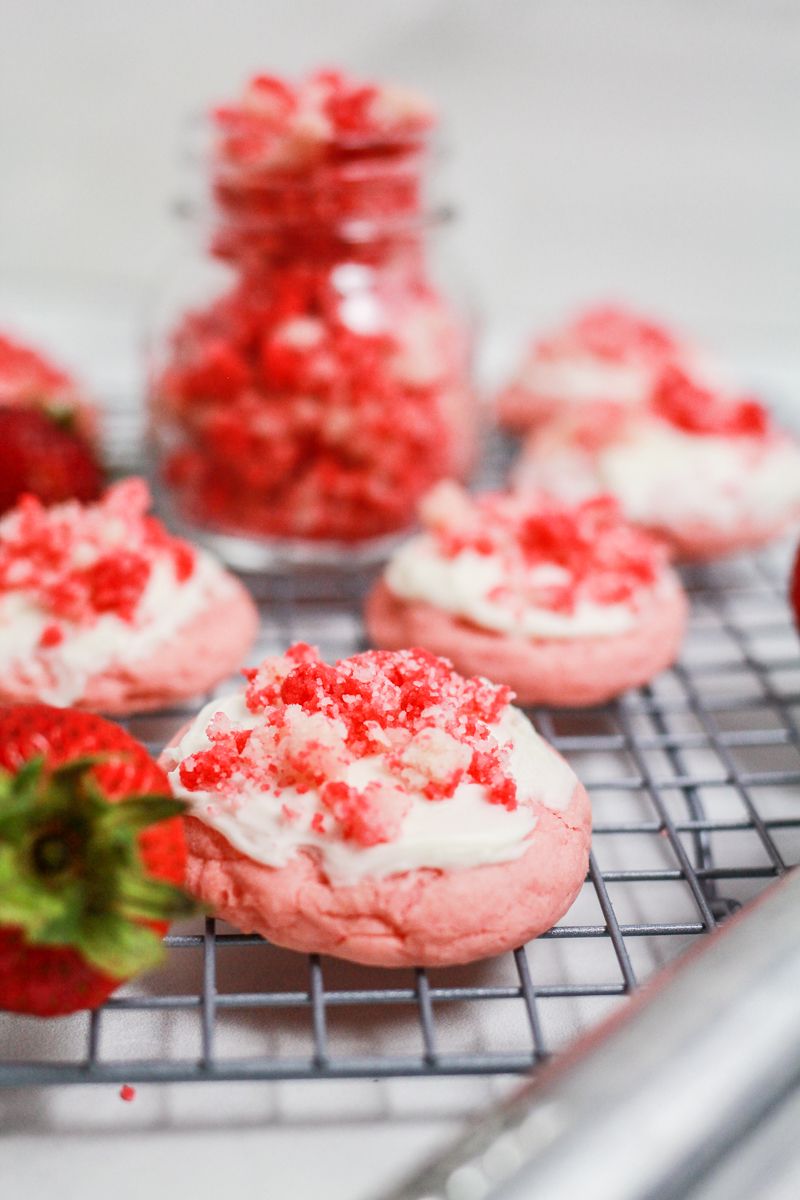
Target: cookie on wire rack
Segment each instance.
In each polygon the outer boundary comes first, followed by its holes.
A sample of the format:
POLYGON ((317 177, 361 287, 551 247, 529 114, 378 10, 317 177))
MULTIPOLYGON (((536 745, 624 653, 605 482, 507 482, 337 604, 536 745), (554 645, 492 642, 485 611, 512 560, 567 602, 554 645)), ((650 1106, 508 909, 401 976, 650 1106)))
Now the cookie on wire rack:
POLYGON ((144 480, 132 478, 111 487, 99 503, 83 504, 73 501, 48 508, 29 495, 0 520, 0 702, 43 702, 117 714, 157 709, 204 692, 235 669, 249 650, 257 632, 258 612, 244 587, 208 554, 171 535, 158 520, 147 515, 149 494, 144 480))
POLYGON ((388 967, 464 963, 508 951, 549 928, 568 909, 585 879, 590 836, 590 809, 586 792, 568 765, 512 704, 509 689, 458 675, 446 661, 421 650, 365 653, 327 665, 311 647, 298 643, 282 657, 266 659, 239 692, 208 705, 165 751, 162 760, 175 794, 189 802, 187 887, 219 916, 245 932, 256 931, 280 946, 388 967))
POLYGON ((482 674, 510 687, 522 703, 577 707, 595 705, 646 682, 676 659, 684 633, 688 606, 678 578, 669 566, 664 546, 623 519, 612 497, 598 496, 572 506, 543 495, 525 496, 489 492, 473 499, 454 484, 443 484, 429 494, 420 512, 425 530, 399 548, 366 601, 365 622, 373 644, 389 650, 413 643, 450 658, 461 672, 482 674))

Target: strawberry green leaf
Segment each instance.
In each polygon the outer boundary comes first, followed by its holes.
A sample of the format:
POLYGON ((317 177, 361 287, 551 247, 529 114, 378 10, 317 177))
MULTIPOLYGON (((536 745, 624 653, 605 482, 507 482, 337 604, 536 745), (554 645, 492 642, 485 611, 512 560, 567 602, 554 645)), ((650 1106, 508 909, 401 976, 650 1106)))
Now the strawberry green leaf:
POLYGON ((144 877, 125 871, 118 876, 115 912, 130 918, 140 918, 156 920, 173 920, 189 916, 197 911, 196 903, 183 890, 164 881, 144 877))
POLYGON ((28 940, 34 944, 54 946, 74 944, 80 933, 84 912, 80 888, 76 886, 72 890, 72 895, 61 894, 61 905, 59 913, 40 925, 34 936, 28 933, 28 940))
POLYGON ((43 405, 44 410, 48 418, 59 428, 66 432, 71 433, 76 431, 76 415, 73 409, 65 405, 60 405, 48 399, 43 405))
POLYGON ((79 951, 92 966, 114 978, 125 979, 156 966, 163 960, 164 952, 161 940, 156 933, 144 926, 136 924, 114 914, 86 917, 75 945, 79 951))
POLYGON ((34 877, 27 873, 19 861, 19 855, 12 847, 0 846, 0 923, 22 929, 30 939, 35 939, 42 928, 60 917, 65 907, 59 896, 39 887, 34 877))
POLYGON ((136 832, 140 831, 152 825, 180 815, 186 811, 186 802, 167 796, 148 795, 139 797, 131 797, 123 800, 112 806, 106 806, 102 819, 105 829, 115 829, 122 828, 136 832))
POLYGON ((186 804, 165 795, 135 795, 110 804, 92 771, 102 758, 91 754, 49 772, 41 758, 28 761, 16 774, 0 772, 0 924, 20 929, 30 944, 75 947, 97 968, 117 978, 125 978, 156 963, 161 955, 159 938, 142 921, 169 921, 198 911, 194 901, 174 885, 150 876, 141 858, 139 839, 142 831, 185 812, 186 804))
POLYGON ((14 792, 21 794, 38 791, 40 785, 44 776, 44 759, 41 755, 24 762, 12 777, 12 784, 14 792))

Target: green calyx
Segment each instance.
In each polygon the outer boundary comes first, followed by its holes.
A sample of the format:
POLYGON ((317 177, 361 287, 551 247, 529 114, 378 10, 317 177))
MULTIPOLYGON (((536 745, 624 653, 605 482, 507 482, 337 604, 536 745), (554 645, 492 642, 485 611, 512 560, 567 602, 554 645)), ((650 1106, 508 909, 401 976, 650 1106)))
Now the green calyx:
POLYGON ((185 804, 168 796, 133 796, 110 804, 90 772, 103 759, 85 756, 50 772, 41 757, 26 763, 16 775, 0 771, 0 924, 20 929, 29 945, 74 948, 96 969, 122 980, 158 965, 163 956, 161 938, 142 921, 170 921, 197 912, 195 902, 181 889, 147 874, 137 844, 142 830, 183 813, 185 804))
POLYGON ((61 430, 68 433, 76 433, 76 415, 74 410, 67 405, 58 402, 48 397, 41 397, 40 406, 48 418, 61 430))

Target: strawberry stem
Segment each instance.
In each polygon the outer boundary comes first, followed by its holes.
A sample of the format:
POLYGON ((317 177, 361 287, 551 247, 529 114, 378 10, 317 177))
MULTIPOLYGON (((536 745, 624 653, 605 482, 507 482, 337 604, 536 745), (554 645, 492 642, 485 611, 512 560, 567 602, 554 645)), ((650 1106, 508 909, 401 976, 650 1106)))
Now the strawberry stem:
POLYGON ((163 954, 160 936, 145 923, 169 921, 196 912, 195 902, 178 887, 147 874, 138 848, 141 831, 183 813, 185 804, 167 795, 132 796, 110 804, 92 773, 103 757, 81 757, 51 771, 41 757, 29 761, 15 774, 0 772, 0 923, 18 928, 30 944, 75 947, 93 967, 121 980, 157 964, 163 954))

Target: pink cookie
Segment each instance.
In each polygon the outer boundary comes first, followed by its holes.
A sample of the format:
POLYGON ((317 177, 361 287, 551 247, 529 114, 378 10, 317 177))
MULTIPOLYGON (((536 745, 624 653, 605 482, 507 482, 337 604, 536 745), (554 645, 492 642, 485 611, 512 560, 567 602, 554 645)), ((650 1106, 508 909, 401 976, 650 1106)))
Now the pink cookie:
POLYGON ((601 490, 614 494, 627 518, 668 542, 675 556, 685 560, 704 560, 760 546, 785 533, 800 517, 800 446, 795 439, 775 427, 765 409, 751 398, 735 399, 697 383, 673 367, 659 376, 646 407, 634 413, 617 406, 592 406, 557 419, 530 437, 512 477, 515 488, 523 492, 544 490, 573 501, 601 490))
POLYGON ((213 704, 167 748, 162 759, 176 793, 193 803, 194 816, 187 819, 188 887, 222 919, 285 947, 389 967, 464 963, 504 952, 545 931, 567 911, 585 879, 590 837, 590 809, 586 792, 564 761, 508 703, 507 692, 480 680, 461 680, 446 663, 420 651, 360 655, 327 668, 305 647, 294 647, 284 660, 267 660, 252 679, 246 696, 224 699, 215 715, 213 704))
POLYGON ((597 498, 572 508, 547 499, 488 494, 472 500, 450 488, 431 493, 421 515, 428 530, 399 549, 366 602, 365 623, 372 642, 387 650, 415 644, 449 658, 464 674, 480 674, 509 686, 522 703, 573 706, 597 705, 631 687, 642 685, 676 659, 685 629, 688 605, 677 578, 666 564, 662 546, 622 521, 613 500, 597 498))
POLYGON ((645 404, 655 374, 667 363, 681 361, 689 356, 689 350, 666 329, 652 321, 617 306, 600 306, 585 311, 558 330, 532 343, 516 376, 497 399, 497 410, 499 422, 512 430, 523 432, 570 408, 590 404, 613 402, 633 407, 645 404))
POLYGON ((417 644, 452 660, 459 671, 466 674, 481 674, 510 687, 521 704, 578 707, 601 704, 630 688, 642 686, 675 661, 685 632, 688 603, 677 586, 656 597, 637 616, 636 626, 627 632, 603 637, 564 639, 516 639, 477 627, 423 602, 405 602, 394 597, 384 582, 379 582, 367 600, 365 619, 371 642, 386 649, 417 644))
POLYGON ((570 908, 586 876, 590 838, 590 805, 584 788, 578 783, 564 815, 542 809, 529 850, 516 861, 457 870, 418 870, 344 887, 331 884, 310 854, 302 852, 283 869, 267 868, 235 850, 221 835, 195 819, 185 821, 189 858, 185 885, 220 917, 245 932, 257 932, 275 944, 303 952, 328 954, 361 963, 386 967, 454 965, 502 954, 546 932, 570 908))
MULTIPOLYGON (((651 533, 669 545, 674 559, 682 563, 706 562, 736 554, 759 549, 780 538, 795 526, 800 516, 800 501, 794 509, 773 520, 763 521, 740 519, 734 525, 721 527, 710 522, 696 521, 678 525, 653 524, 648 527, 651 533)), ((800 472, 800 459, 797 466, 800 472)))
POLYGON ((99 504, 84 505, 74 502, 46 509, 29 497, 0 521, 0 699, 4 702, 42 701, 121 715, 161 707, 205 691, 236 669, 256 638, 258 614, 245 588, 212 558, 171 535, 154 519, 146 515, 149 498, 144 483, 131 479, 111 489, 99 504))

